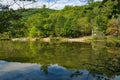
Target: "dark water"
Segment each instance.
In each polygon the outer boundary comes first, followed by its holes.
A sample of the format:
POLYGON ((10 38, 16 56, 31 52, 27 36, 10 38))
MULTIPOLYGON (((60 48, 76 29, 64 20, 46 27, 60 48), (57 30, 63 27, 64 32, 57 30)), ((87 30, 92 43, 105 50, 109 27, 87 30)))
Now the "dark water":
POLYGON ((108 45, 104 42, 92 42, 91 44, 85 43, 51 43, 31 42, 15 42, 5 41, 1 41, 0 44, 0 80, 120 80, 120 48, 113 45, 112 47, 106 46, 108 45))

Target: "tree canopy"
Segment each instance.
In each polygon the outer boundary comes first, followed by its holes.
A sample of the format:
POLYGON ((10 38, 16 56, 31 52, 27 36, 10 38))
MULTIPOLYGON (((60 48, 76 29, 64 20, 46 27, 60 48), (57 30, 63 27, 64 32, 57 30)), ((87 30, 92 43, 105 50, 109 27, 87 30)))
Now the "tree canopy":
MULTIPOLYGON (((0 34, 8 33, 10 37, 25 37, 29 36, 36 37, 47 37, 51 36, 58 37, 58 36, 65 37, 78 37, 83 36, 90 35, 94 32, 101 32, 106 35, 117 36, 119 36, 120 34, 120 1, 118 0, 104 0, 101 2, 99 1, 93 2, 93 0, 89 0, 91 1, 89 4, 81 6, 65 6, 64 9, 59 10, 55 10, 47 8, 46 7, 45 5, 41 8, 24 9, 21 13, 21 9, 15 10, 10 10, 0 11, 0 34)), ((35 2, 35 0, 31 0, 34 2, 35 2)), ((26 1, 24 0, 19 0, 22 1, 26 1)), ((25 0, 28 1, 32 1, 30 0, 25 0)), ((13 0, 16 1, 18 0, 13 0)))

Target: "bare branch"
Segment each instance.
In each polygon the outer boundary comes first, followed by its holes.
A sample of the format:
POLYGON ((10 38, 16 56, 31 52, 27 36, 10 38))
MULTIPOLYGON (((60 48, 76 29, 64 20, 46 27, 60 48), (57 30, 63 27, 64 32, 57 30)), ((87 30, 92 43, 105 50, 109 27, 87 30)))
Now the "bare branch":
POLYGON ((53 6, 59 1, 61 0, 55 0, 53 4, 50 5, 50 0, 48 3, 48 8, 52 7, 53 6))
POLYGON ((25 8, 25 7, 34 3, 38 1, 39 0, 13 0, 15 4, 17 4, 18 5, 20 9, 25 8))
POLYGON ((15 4, 16 4, 22 9, 21 5, 19 3, 18 4, 16 0, 13 0, 15 4))

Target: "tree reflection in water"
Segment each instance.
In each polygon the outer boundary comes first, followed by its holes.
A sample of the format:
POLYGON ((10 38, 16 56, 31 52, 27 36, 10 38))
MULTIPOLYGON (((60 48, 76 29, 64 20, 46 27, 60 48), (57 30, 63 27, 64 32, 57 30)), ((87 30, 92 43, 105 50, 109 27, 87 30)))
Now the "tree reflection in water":
POLYGON ((115 56, 107 57, 107 58, 103 60, 99 59, 98 62, 97 62, 93 64, 87 63, 85 64, 91 66, 90 69, 91 71, 101 73, 105 73, 105 74, 109 76, 107 77, 114 77, 116 75, 120 74, 120 56, 114 55, 115 56))
MULTIPOLYGON (((0 42, 0 59, 3 60, 13 62, 32 63, 36 63, 41 64, 41 71, 44 72, 44 75, 48 75, 50 74, 49 69, 50 64, 57 64, 66 68, 68 71, 75 70, 75 71, 70 72, 69 77, 72 79, 76 78, 81 79, 79 78, 85 76, 85 78, 80 80, 92 80, 91 78, 95 77, 94 78, 93 80, 110 79, 114 79, 115 77, 115 76, 119 75, 120 71, 120 56, 119 51, 120 53, 120 48, 112 47, 108 47, 105 42, 92 42, 91 44, 81 43, 49 43, 31 42, 9 42, 5 41, 7 42, 0 42), (87 74, 84 72, 80 70, 84 70, 83 69, 87 71, 87 74), (85 65, 82 65, 83 64, 85 65)), ((60 74, 64 76, 64 74, 62 73, 60 74)), ((56 71, 55 74, 57 74, 56 71)), ((67 74, 66 72, 65 74, 67 74)))
POLYGON ((48 66, 50 65, 41 65, 40 69, 46 74, 48 74, 48 66))

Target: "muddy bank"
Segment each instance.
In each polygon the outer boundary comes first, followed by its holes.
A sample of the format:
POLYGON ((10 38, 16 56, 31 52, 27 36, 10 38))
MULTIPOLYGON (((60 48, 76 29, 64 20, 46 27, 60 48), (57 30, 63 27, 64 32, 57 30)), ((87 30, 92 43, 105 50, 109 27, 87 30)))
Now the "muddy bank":
POLYGON ((24 37, 22 38, 12 38, 11 41, 36 41, 40 39, 38 38, 34 38, 24 37))
POLYGON ((90 36, 84 36, 86 37, 74 38, 65 38, 57 37, 49 38, 51 37, 45 38, 31 38, 27 37, 23 38, 14 38, 10 40, 13 41, 37 41, 50 42, 87 42, 91 40, 93 38, 90 36))

